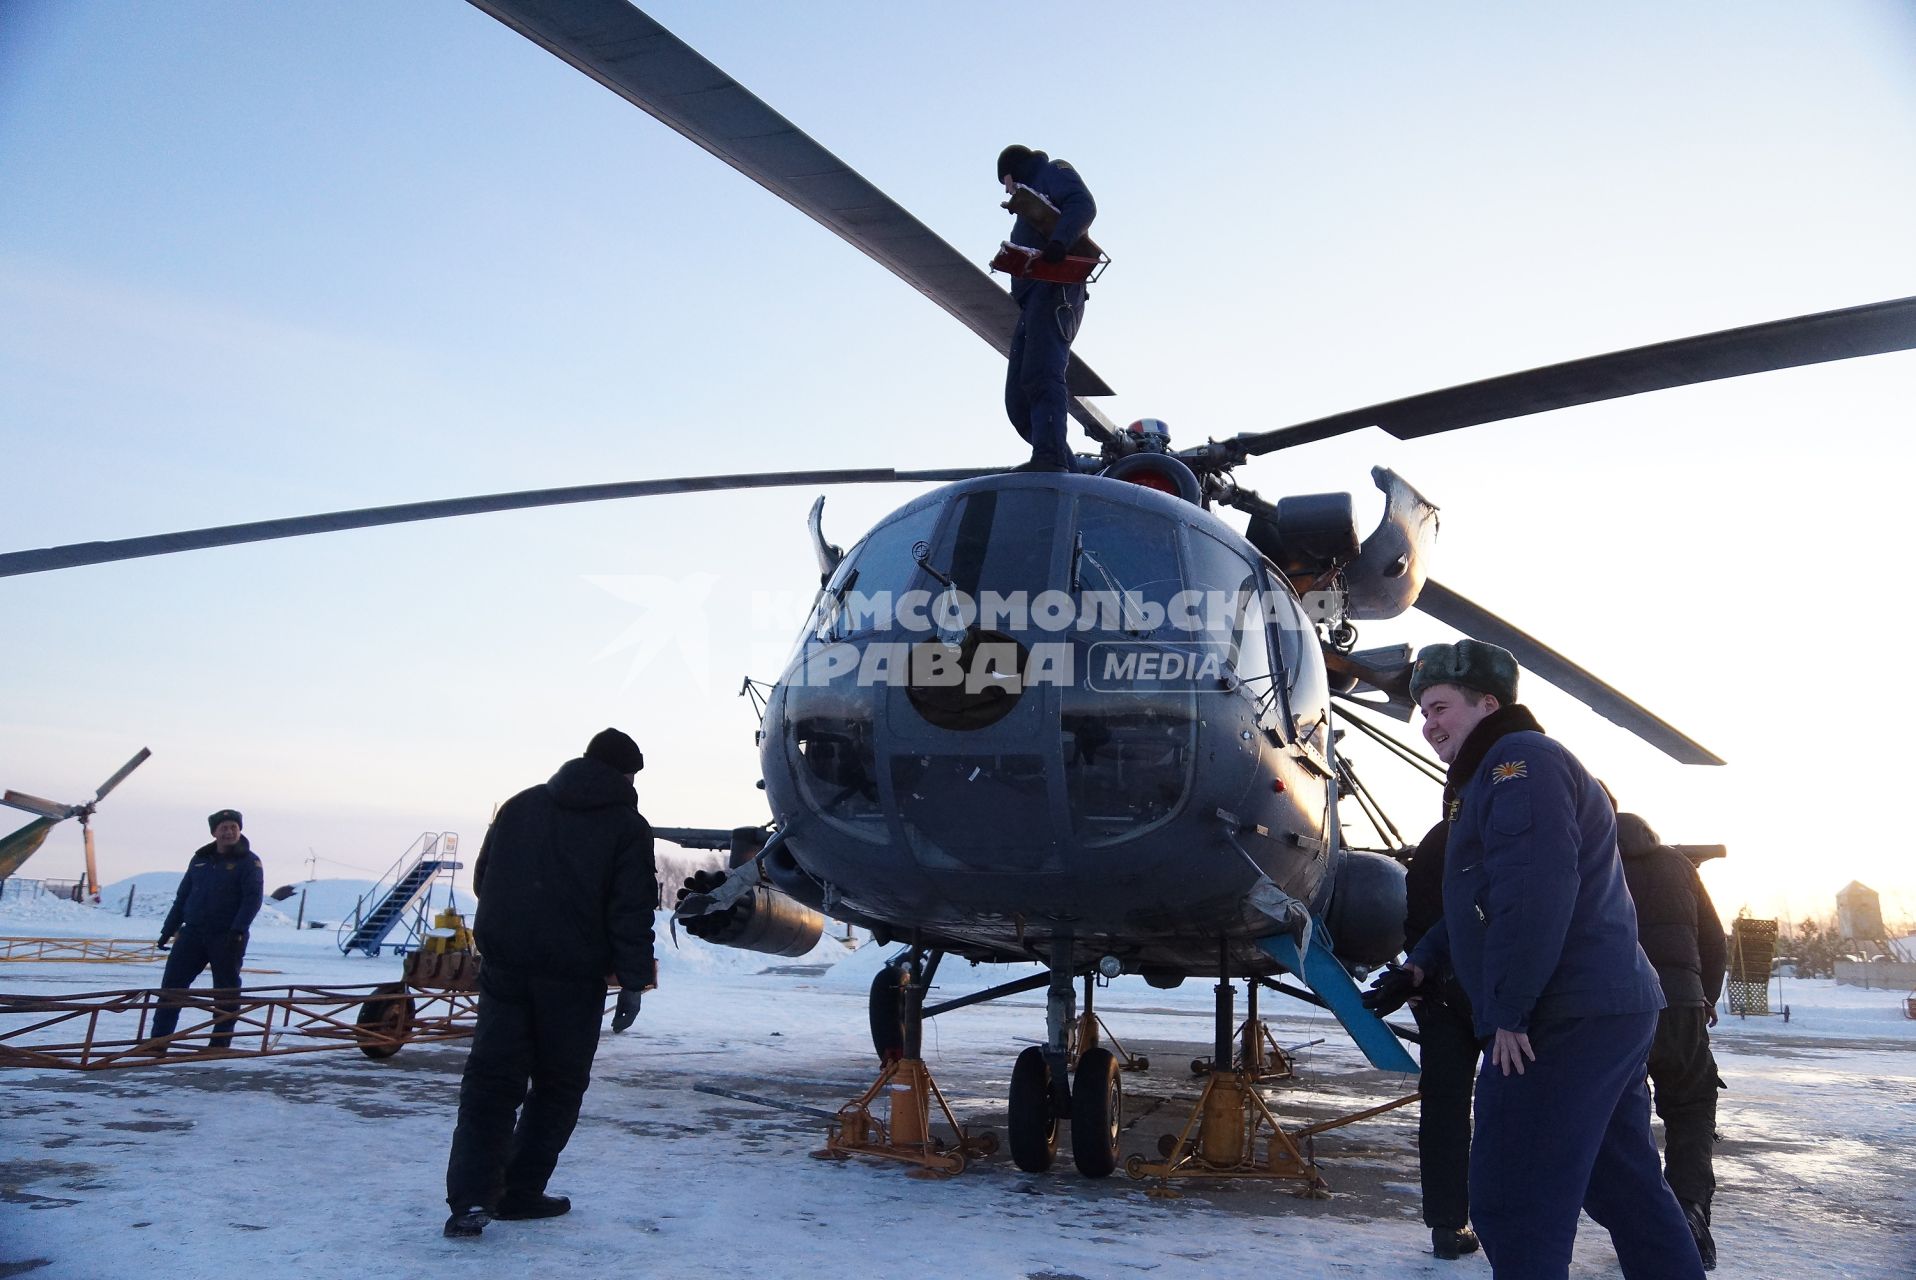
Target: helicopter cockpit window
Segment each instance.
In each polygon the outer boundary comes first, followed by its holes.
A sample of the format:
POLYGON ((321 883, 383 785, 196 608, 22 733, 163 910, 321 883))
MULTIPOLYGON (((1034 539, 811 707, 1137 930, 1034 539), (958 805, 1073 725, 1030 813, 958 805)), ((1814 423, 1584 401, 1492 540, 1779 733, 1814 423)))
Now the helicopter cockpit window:
POLYGON ((885 838, 885 818, 881 809, 871 718, 859 708, 825 706, 792 723, 792 740, 799 767, 795 772, 802 791, 812 808, 842 830, 879 843, 885 838))
POLYGON ((1265 623, 1266 605, 1262 575, 1244 556, 1196 527, 1189 531, 1191 558, 1191 590, 1204 592, 1202 640, 1228 647, 1228 661, 1246 693, 1257 702, 1261 721, 1271 728, 1282 722, 1284 690, 1280 689, 1265 623))
POLYGON ((1199 695, 1187 690, 1131 693, 1102 692, 1084 685, 1065 685, 1061 690, 1061 748, 1074 837, 1090 848, 1111 845, 1143 834, 1165 823, 1181 809, 1191 788, 1199 695))
POLYGON ((1158 513, 1087 496, 1080 499, 1071 553, 1069 585, 1082 629, 1140 640, 1180 637, 1170 618, 1170 607, 1182 586, 1177 552, 1176 523, 1158 513))
POLYGON ((1020 595, 1029 600, 1046 590, 1050 585, 1051 555, 1057 525, 1058 494, 1048 489, 985 489, 961 495, 930 557, 930 563, 948 576, 957 591, 982 604, 987 592, 1005 599, 1020 595))
POLYGON ((1329 704, 1329 689, 1321 662, 1310 660, 1306 655, 1319 644, 1316 629, 1297 601, 1289 592, 1273 587, 1271 625, 1288 683, 1288 699, 1295 738, 1308 741, 1322 752, 1327 746, 1326 714, 1329 704))
POLYGON ((877 528, 849 552, 837 568, 816 607, 807 639, 832 642, 871 632, 886 619, 890 611, 882 607, 882 592, 894 597, 907 590, 918 567, 913 555, 914 545, 930 538, 941 509, 934 503, 877 528))

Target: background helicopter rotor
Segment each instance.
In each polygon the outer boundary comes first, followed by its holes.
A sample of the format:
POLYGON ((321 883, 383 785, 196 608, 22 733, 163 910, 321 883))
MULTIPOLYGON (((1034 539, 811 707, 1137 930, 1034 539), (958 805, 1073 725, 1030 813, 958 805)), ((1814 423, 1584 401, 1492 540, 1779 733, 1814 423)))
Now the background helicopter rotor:
MULTIPOLYGON (((64 804, 10 789, 0 794, 0 803, 31 813, 53 825, 70 818, 77 818, 83 827, 87 892, 97 898, 100 889, 90 820, 98 805, 151 755, 150 749, 142 748, 98 787, 92 800, 77 804, 64 804)), ((0 857, 0 877, 12 874, 43 842, 47 829, 41 829, 37 838, 17 843, 10 837, 0 857)))

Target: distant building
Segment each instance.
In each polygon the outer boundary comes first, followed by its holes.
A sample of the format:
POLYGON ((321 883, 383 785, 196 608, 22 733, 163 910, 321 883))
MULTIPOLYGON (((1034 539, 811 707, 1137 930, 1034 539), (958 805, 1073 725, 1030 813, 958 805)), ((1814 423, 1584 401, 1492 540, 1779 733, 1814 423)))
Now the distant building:
POLYGON ((1880 898, 1876 891, 1858 882, 1852 882, 1836 895, 1837 907, 1837 932, 1840 938, 1862 940, 1880 940, 1887 936, 1881 913, 1880 898))

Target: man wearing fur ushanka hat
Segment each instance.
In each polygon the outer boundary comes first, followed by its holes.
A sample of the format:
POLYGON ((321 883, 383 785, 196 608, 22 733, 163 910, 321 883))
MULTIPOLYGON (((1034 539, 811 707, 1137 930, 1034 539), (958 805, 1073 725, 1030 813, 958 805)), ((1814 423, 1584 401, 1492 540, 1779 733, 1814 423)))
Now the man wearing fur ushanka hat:
POLYGON ((1448 769, 1444 813, 1449 822, 1443 888, 1444 915, 1408 957, 1416 983, 1449 968, 1470 997, 1476 1032, 1488 1050, 1475 1093, 1476 1133, 1470 1158, 1469 1199, 1476 1229, 1497 1277, 1561 1277, 1568 1273, 1580 1209, 1609 1230, 1625 1277, 1701 1277, 1702 1263, 1681 1209, 1665 1183, 1650 1132, 1646 1061, 1663 999, 1655 971, 1637 943, 1636 917, 1620 865, 1613 809, 1595 778, 1516 701, 1518 670, 1514 656, 1498 646, 1469 639, 1422 648, 1412 671, 1410 691, 1424 717, 1423 735, 1448 769))

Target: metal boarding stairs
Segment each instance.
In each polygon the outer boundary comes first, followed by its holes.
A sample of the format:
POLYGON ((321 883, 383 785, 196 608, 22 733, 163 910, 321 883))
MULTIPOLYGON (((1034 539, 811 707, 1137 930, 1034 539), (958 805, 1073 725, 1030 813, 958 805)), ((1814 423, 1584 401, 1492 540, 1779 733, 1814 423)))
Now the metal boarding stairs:
POLYGON ((403 955, 419 946, 425 934, 428 909, 434 890, 443 884, 448 907, 452 904, 453 873, 464 867, 456 858, 459 838, 456 832, 426 832, 421 834, 369 891, 360 898, 351 917, 340 924, 336 940, 343 955, 357 950, 376 958, 384 945, 403 955), (388 937, 401 926, 405 931, 404 939, 388 944, 388 937))

